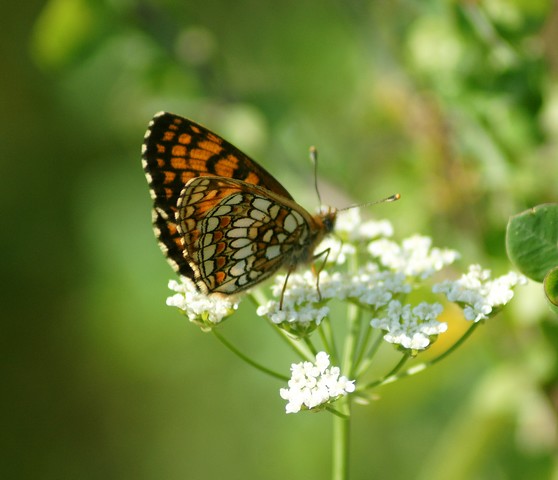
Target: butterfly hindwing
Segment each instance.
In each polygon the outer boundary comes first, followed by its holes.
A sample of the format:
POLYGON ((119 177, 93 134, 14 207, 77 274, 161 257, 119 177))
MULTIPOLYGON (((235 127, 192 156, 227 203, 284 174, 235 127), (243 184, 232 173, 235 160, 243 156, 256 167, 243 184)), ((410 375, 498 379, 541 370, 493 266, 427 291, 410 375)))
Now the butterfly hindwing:
POLYGON ((292 252, 299 252, 308 244, 313 218, 303 209, 291 200, 276 195, 264 189, 238 180, 219 177, 203 177, 190 181, 184 189, 178 202, 177 224, 179 232, 183 239, 185 253, 194 271, 194 280, 200 290, 209 293, 217 292, 227 294, 238 292, 246 289, 270 276, 293 257, 292 252))

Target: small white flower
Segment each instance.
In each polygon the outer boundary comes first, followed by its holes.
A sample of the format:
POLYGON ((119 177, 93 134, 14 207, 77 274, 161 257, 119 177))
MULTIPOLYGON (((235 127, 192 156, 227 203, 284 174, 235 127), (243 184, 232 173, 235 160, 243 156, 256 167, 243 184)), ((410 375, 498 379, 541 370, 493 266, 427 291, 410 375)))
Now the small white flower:
POLYGON ((270 300, 265 304, 258 307, 257 312, 258 316, 267 316, 271 321, 292 334, 298 336, 306 335, 315 329, 329 313, 329 308, 322 303, 330 298, 344 298, 346 286, 346 282, 342 274, 337 272, 331 275, 324 271, 320 272, 319 283, 321 298, 318 293, 316 276, 310 271, 300 273, 293 273, 289 276, 283 296, 283 301, 280 308, 285 279, 284 275, 277 276, 271 291, 277 300, 270 300))
POLYGON ((463 305, 465 319, 475 322, 487 319, 497 309, 508 303, 513 298, 513 288, 517 285, 526 284, 526 279, 523 275, 519 275, 514 272, 510 272, 506 275, 490 280, 490 270, 483 269, 478 265, 471 265, 468 272, 459 279, 455 281, 446 280, 433 286, 432 291, 436 293, 444 293, 448 300, 463 305))
POLYGON ((342 265, 346 263, 347 259, 355 255, 357 250, 353 244, 348 242, 344 242, 333 236, 328 236, 318 245, 314 252, 320 253, 329 250, 327 257, 327 264, 335 264, 342 265))
POLYGON ((393 226, 388 220, 374 220, 363 222, 360 217, 360 213, 358 208, 352 208, 341 212, 337 215, 335 230, 337 235, 349 241, 354 243, 362 241, 368 241, 375 238, 384 237, 391 237, 393 234, 393 226))
POLYGON ((404 240, 401 245, 384 238, 371 242, 368 246, 368 250, 371 255, 378 258, 378 260, 382 265, 395 271, 401 272, 408 276, 425 279, 446 266, 454 262, 459 256, 457 252, 449 249, 431 248, 432 242, 430 237, 415 235, 404 240))
POLYGON ((441 305, 437 303, 431 304, 423 302, 413 308, 408 304, 403 305, 397 300, 393 300, 388 305, 384 315, 380 318, 373 318, 370 323, 373 328, 377 328, 385 331, 384 339, 390 343, 399 345, 404 349, 414 352, 426 349, 432 342, 434 337, 443 332, 447 331, 447 323, 438 321, 437 318, 442 313, 443 309, 441 305))
POLYGON ((167 298, 166 305, 179 308, 190 320, 205 329, 210 328, 221 321, 226 317, 232 314, 237 308, 238 304, 232 296, 225 297, 218 295, 206 295, 198 291, 194 283, 189 279, 185 277, 181 277, 181 283, 174 280, 170 280, 168 285, 169 289, 173 290, 176 294, 167 298))
POLYGON ((410 284, 406 282, 406 278, 404 274, 399 272, 385 271, 380 271, 376 265, 370 263, 358 271, 346 284, 346 296, 358 300, 361 304, 368 305, 375 307, 376 309, 387 305, 393 296, 401 293, 405 294, 410 292, 412 288, 410 284))
POLYGON ((298 413, 302 408, 311 409, 335 400, 340 396, 355 391, 354 381, 349 380, 344 376, 340 376, 340 368, 335 366, 328 368, 330 365, 329 357, 324 351, 317 353, 315 363, 307 362, 303 362, 291 365, 291 378, 288 383, 288 388, 280 388, 280 396, 288 402, 286 406, 286 413, 298 413))

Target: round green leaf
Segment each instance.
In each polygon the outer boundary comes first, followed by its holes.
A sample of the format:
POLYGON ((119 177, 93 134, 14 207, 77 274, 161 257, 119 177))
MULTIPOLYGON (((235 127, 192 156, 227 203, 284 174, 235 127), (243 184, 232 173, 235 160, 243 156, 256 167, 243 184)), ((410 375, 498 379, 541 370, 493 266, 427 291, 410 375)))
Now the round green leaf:
POLYGON ((558 313, 558 266, 550 270, 544 279, 544 289, 547 299, 550 303, 552 308, 555 313, 558 313))
POLYGON ((510 218, 507 228, 506 239, 506 245, 508 256, 517 268, 524 274, 535 281, 542 282, 548 272, 558 265, 558 204, 542 204, 510 218))

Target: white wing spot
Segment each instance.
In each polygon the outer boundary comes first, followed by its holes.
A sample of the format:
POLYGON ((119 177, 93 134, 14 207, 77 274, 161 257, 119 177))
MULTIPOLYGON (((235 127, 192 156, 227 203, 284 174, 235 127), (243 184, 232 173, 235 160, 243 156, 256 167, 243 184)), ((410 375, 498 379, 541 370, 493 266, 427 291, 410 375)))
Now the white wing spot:
POLYGON ((232 258, 236 260, 240 259, 244 259, 252 255, 255 246, 254 244, 250 244, 236 251, 232 256, 232 258))
POLYGON ((265 255, 270 260, 274 258, 275 258, 281 254, 281 249, 280 245, 273 245, 268 247, 267 247, 265 255))
POLYGON ((232 210, 232 208, 230 206, 226 205, 219 205, 212 213, 212 215, 217 216, 221 216, 228 215, 232 210))
POLYGON ((227 294, 234 293, 238 290, 236 282, 227 282, 223 284, 218 286, 214 291, 214 292, 218 292, 227 294))
POLYGON ((243 197, 242 194, 234 194, 225 199, 224 203, 227 205, 236 205, 242 202, 243 201, 243 197))
POLYGON ((300 213, 295 210, 292 210, 291 213, 295 218, 299 226, 304 224, 304 220, 300 213))
POLYGON ((213 216, 211 216, 206 218, 204 223, 206 233, 207 232, 211 232, 215 230, 219 225, 219 219, 213 216))
POLYGON ((246 260, 242 260, 242 261, 236 263, 231 267, 229 271, 230 275, 235 276, 233 277, 238 277, 246 273, 246 269, 247 265, 246 260))
POLYGON ((204 193, 200 193, 190 192, 189 194, 184 196, 184 200, 186 205, 191 205, 197 203, 204 197, 204 193))
POLYGON ((228 231, 227 230, 226 236, 230 238, 246 238, 248 233, 247 228, 235 228, 228 231))
POLYGON ((281 209, 279 205, 275 204, 269 210, 269 214, 273 220, 274 219, 275 219, 280 211, 281 209))
POLYGON ((182 211, 182 214, 183 218, 190 217, 194 214, 195 210, 196 209, 192 206, 185 206, 182 211))
POLYGON ((254 219, 246 217, 244 217, 234 221, 233 224, 234 227, 241 227, 246 228, 251 226, 255 221, 254 219))
POLYGON ((213 241, 213 234, 204 234, 201 238, 199 242, 203 247, 207 247, 211 245, 213 241))
POLYGON ((252 203, 252 206, 257 209, 262 211, 263 212, 267 213, 270 206, 271 206, 271 202, 268 200, 260 197, 256 197, 252 203))
POLYGON ((256 209, 253 209, 250 211, 250 215, 253 219, 266 223, 269 221, 269 217, 265 213, 261 211, 256 209))
POLYGON ((289 213, 285 218, 284 221, 283 226, 286 231, 291 233, 295 231, 298 226, 298 223, 293 215, 293 213, 289 213))
POLYGON ((272 229, 268 229, 262 237, 262 241, 269 244, 273 236, 273 232, 274 233, 272 229))
POLYGON ((205 189, 209 184, 209 179, 205 178, 205 179, 199 177, 195 177, 188 181, 186 185, 187 186, 195 182, 198 185, 194 188, 201 189, 205 189))
POLYGON ((248 238, 242 237, 244 238, 239 238, 231 242, 230 246, 236 249, 239 249, 246 246, 251 243, 252 243, 252 240, 248 238))
POLYGON ((205 260, 207 261, 203 262, 203 268, 204 276, 207 276, 213 272, 214 268, 214 261, 212 260, 205 260))
POLYGON ((205 258, 208 259, 213 257, 216 251, 216 245, 210 245, 206 247, 204 247, 202 253, 201 258, 205 258))
POLYGON ((248 277, 249 275, 250 279, 254 280, 260 276, 263 272, 260 270, 250 270, 248 273, 248 277))

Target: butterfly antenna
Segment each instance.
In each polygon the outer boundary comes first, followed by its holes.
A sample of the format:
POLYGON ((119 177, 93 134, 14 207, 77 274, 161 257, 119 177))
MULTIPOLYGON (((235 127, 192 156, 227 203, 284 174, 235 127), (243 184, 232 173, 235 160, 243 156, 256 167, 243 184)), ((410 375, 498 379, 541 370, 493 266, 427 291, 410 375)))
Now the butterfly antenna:
POLYGON ((401 195, 398 193, 388 197, 375 201, 352 205, 341 209, 338 209, 338 211, 345 211, 350 209, 355 208, 365 207, 381 203, 386 203, 395 201, 400 199, 401 195))
POLYGON ((318 186, 318 179, 317 181, 318 173, 318 155, 316 147, 312 146, 311 146, 309 151, 310 157, 311 160, 314 166, 314 185, 316 194, 317 194, 319 205, 320 206, 322 205, 321 198, 318 186))

